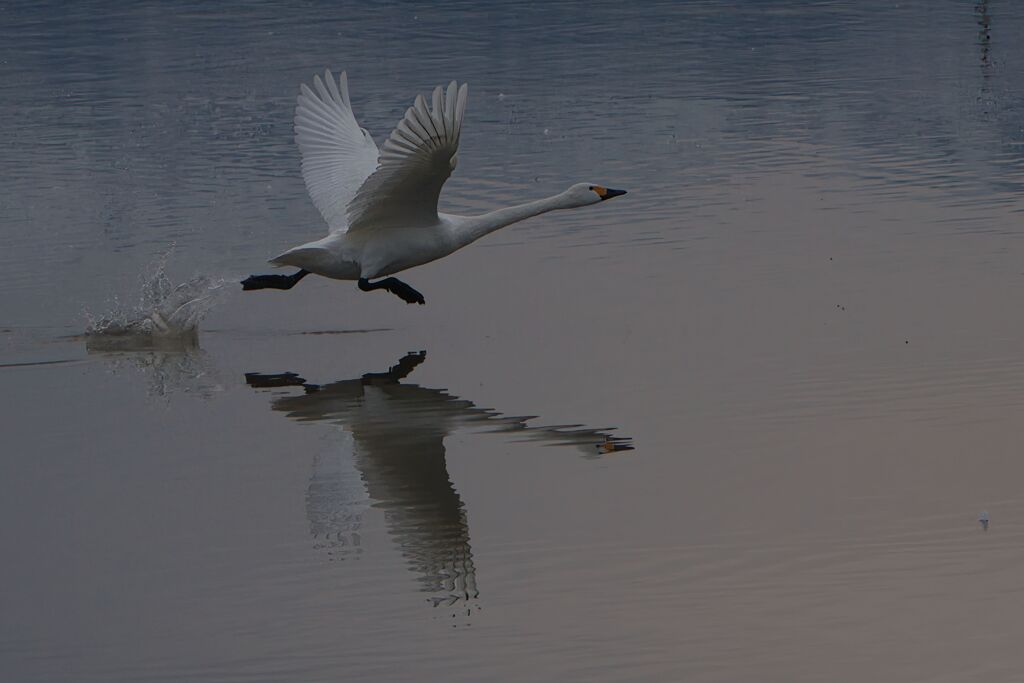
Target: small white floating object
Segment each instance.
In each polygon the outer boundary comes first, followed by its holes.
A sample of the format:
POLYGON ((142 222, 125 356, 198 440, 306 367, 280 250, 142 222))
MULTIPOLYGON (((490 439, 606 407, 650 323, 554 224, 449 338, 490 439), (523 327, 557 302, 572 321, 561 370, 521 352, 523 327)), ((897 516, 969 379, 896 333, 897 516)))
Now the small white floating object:
POLYGON ((979 515, 978 521, 986 531, 989 525, 990 519, 988 511, 982 511, 979 515))

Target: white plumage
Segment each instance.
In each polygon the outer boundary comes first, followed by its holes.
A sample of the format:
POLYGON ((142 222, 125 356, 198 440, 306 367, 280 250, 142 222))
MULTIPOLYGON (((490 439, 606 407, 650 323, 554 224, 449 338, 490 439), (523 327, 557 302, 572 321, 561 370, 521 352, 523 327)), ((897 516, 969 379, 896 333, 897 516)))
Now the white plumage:
POLYGON ((361 185, 377 166, 379 151, 370 134, 359 126, 352 112, 348 94, 346 72, 341 74, 340 83, 336 83, 329 71, 325 74, 327 87, 318 75, 313 81, 319 96, 302 83, 295 116, 295 137, 302 155, 302 174, 313 202, 320 211, 332 232, 343 232, 347 229, 346 210, 361 185))
POLYGON ((369 280, 439 259, 499 228, 545 211, 583 206, 626 193, 580 182, 555 196, 477 216, 456 216, 436 211, 441 188, 457 165, 457 154, 469 88, 452 81, 446 89, 434 88, 430 107, 420 94, 379 151, 370 134, 358 124, 352 110, 345 71, 337 81, 328 69, 322 79, 315 75, 312 88, 302 83, 295 114, 295 136, 302 155, 302 174, 311 198, 329 226, 327 237, 295 247, 270 260, 274 265, 293 265, 301 270, 292 276, 272 275, 252 276, 243 282, 243 289, 289 289, 308 273, 344 280, 357 280, 361 290, 387 289, 409 303, 425 303, 421 294, 393 276, 372 284, 369 280))

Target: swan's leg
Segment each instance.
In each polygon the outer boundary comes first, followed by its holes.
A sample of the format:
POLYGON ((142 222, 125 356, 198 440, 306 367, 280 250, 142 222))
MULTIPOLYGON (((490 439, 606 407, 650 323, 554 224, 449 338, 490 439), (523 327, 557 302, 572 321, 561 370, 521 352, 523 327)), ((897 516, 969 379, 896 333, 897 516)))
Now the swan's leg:
POLYGON ((292 275, 253 275, 242 281, 243 290, 252 290, 268 288, 286 290, 290 289, 310 272, 305 270, 300 270, 292 275))
POLYGON ((358 280, 358 288, 363 291, 370 291, 378 289, 383 289, 397 296, 409 304, 416 303, 421 305, 425 303, 423 295, 407 284, 393 277, 388 277, 373 283, 364 278, 358 280))

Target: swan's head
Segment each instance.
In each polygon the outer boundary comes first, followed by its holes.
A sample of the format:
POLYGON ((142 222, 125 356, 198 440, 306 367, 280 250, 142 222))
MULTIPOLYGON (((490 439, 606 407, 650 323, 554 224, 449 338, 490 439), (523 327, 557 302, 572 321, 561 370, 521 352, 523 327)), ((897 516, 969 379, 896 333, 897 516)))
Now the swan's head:
POLYGON ((579 183, 572 186, 563 193, 568 207, 576 207, 589 205, 618 196, 626 194, 626 190, 621 190, 611 189, 603 186, 586 183, 579 183))

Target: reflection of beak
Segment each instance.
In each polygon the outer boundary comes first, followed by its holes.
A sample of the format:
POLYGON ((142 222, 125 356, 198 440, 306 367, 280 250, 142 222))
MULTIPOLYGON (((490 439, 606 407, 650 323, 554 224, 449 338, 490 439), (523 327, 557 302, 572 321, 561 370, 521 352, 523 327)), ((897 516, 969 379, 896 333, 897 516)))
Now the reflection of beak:
POLYGON ((607 188, 604 193, 600 196, 602 200, 606 200, 618 196, 628 193, 624 190, 619 190, 615 189, 607 188))

